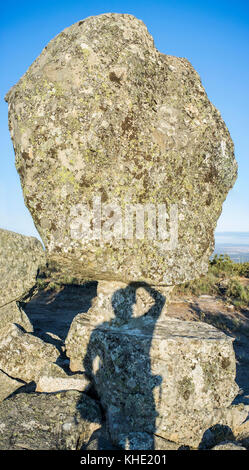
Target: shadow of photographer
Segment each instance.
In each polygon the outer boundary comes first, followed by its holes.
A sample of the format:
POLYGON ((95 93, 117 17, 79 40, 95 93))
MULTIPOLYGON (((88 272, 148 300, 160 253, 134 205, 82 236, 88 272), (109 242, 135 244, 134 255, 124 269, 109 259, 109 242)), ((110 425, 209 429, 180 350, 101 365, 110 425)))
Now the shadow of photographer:
POLYGON ((157 290, 145 283, 136 282, 115 291, 112 296, 111 303, 115 317, 109 321, 105 321, 97 325, 91 333, 83 363, 84 369, 86 373, 92 381, 94 389, 99 397, 106 421, 106 427, 112 441, 123 448, 134 448, 136 444, 136 433, 146 432, 148 436, 148 449, 154 449, 154 435, 156 428, 156 418, 158 414, 154 397, 154 390, 161 387, 162 379, 160 375, 154 375, 152 371, 150 352, 155 326, 165 304, 166 298, 157 290), (152 304, 146 312, 138 316, 133 316, 137 300, 137 291, 142 288, 149 296, 152 304))

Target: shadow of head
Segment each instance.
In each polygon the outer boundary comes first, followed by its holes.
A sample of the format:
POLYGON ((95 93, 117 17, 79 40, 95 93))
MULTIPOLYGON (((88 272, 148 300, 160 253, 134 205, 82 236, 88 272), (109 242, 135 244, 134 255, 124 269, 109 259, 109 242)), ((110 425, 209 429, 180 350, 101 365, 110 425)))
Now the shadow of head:
POLYGON ((132 282, 126 287, 115 291, 112 297, 112 307, 116 317, 125 322, 129 321, 133 317, 133 313, 134 307, 137 302, 137 294, 138 290, 144 290, 149 296, 152 302, 149 302, 147 306, 148 310, 142 313, 145 315, 150 315, 157 318, 160 314, 165 304, 166 300, 165 296, 155 289, 146 283, 142 282, 132 282))

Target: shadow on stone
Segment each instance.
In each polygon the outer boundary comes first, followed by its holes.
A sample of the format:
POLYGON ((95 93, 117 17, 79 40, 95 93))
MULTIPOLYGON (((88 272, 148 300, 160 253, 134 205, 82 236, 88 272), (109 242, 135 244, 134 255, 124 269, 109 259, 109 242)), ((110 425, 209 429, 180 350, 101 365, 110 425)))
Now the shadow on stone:
MULTIPOLYGON (((146 448, 154 450, 154 434, 156 429, 155 420, 158 415, 154 398, 154 388, 160 387, 162 379, 160 375, 153 375, 151 369, 150 348, 156 323, 162 311, 166 299, 161 293, 145 283, 131 283, 126 287, 117 290, 112 294, 111 303, 115 318, 96 325, 95 329, 92 330, 83 362, 83 368, 88 376, 92 381, 96 393, 100 398, 103 414, 106 418, 107 436, 111 437, 111 441, 119 448, 133 449, 144 448, 136 446, 136 439, 130 439, 131 434, 147 432, 151 441, 146 443, 146 448), (142 287, 151 297, 153 304, 142 316, 133 317, 133 309, 136 303, 136 291, 142 287), (146 342, 141 332, 141 324, 147 331, 146 342), (132 340, 137 335, 137 341, 132 340)), ((98 435, 93 438, 95 447, 99 445, 99 448, 103 449, 103 434, 100 430, 98 435)))
POLYGON ((93 432, 93 433, 89 440, 86 444, 82 446, 81 450, 118 450, 119 448, 113 445, 109 438, 108 434, 104 425, 101 428, 93 432))
POLYGON ((217 424, 207 429, 203 435, 202 440, 199 445, 199 450, 202 450, 209 449, 218 444, 222 442, 228 441, 232 441, 236 440, 231 429, 229 426, 218 424, 217 424))
POLYGON ((6 400, 11 398, 15 396, 16 395, 24 393, 31 393, 35 392, 36 387, 36 383, 33 381, 29 383, 24 383, 20 381, 20 387, 17 389, 7 397, 6 396, 6 400))
MULTIPOLYGON (((185 388, 189 385, 189 380, 177 382, 177 377, 182 378, 183 370, 188 379, 191 363, 183 367, 184 354, 181 353, 182 338, 189 354, 202 363, 201 351, 196 358, 196 350, 203 341, 220 341, 220 334, 201 322, 184 322, 166 317, 164 311, 167 294, 165 290, 160 291, 145 283, 138 282, 127 284, 111 282, 88 282, 82 286, 65 286, 60 292, 48 293, 26 305, 26 311, 35 328, 34 334, 46 341, 45 335, 55 341, 65 341, 66 350, 61 350, 69 363, 66 368, 66 374, 85 373, 91 381, 91 387, 82 391, 80 397, 91 399, 99 406, 101 418, 95 426, 90 439, 84 440, 82 450, 101 450, 124 449, 131 450, 186 450, 189 443, 191 447, 202 449, 210 448, 220 442, 234 440, 231 429, 223 424, 211 425, 205 403, 193 423, 187 407, 191 410, 191 396, 186 398, 185 388), (179 444, 168 440, 175 429, 181 434, 181 430, 189 425, 189 436, 182 433, 184 439, 179 438, 179 444), (192 429, 204 420, 207 425, 202 424, 192 443, 192 429), (167 423, 168 429, 165 435, 161 422, 167 423), (183 407, 179 402, 182 395, 187 403, 183 407), (181 390, 176 387, 181 384, 181 390)), ((80 399, 77 408, 83 421, 92 426, 87 409, 80 407, 80 399)), ((205 349, 205 361, 212 360, 217 356, 205 349)), ((198 396, 192 399, 198 411, 198 396)), ((211 423, 223 421, 216 415, 211 423)), ((204 322, 212 324, 212 319, 207 316, 204 322)), ((219 345, 214 343, 219 353, 219 345)))

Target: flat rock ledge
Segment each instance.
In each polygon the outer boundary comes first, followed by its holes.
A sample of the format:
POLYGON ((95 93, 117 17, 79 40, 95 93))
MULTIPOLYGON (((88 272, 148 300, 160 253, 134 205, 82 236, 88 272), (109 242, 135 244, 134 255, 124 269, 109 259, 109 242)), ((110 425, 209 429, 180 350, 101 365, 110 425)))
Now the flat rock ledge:
POLYGON ((50 393, 69 390, 85 391, 89 390, 90 382, 84 374, 80 374, 68 375, 58 364, 50 363, 45 365, 40 374, 37 381, 36 390, 38 392, 43 392, 50 393))

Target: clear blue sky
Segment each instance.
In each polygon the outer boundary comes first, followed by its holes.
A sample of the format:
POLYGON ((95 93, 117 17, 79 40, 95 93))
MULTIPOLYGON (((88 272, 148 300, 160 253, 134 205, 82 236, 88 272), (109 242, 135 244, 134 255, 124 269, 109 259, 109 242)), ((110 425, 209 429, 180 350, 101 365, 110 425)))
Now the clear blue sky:
POLYGON ((156 46, 162 53, 188 58, 200 75, 203 83, 210 99, 219 110, 229 129, 235 145, 236 158, 239 164, 239 175, 236 185, 229 195, 223 207, 223 213, 218 222, 217 231, 249 231, 249 91, 249 1, 214 0, 209 1, 157 0, 150 2, 146 0, 126 1, 41 0, 33 1, 11 0, 0 5, 0 47, 1 57, 0 92, 0 130, 1 134, 0 147, 1 164, 0 169, 0 227, 12 230, 29 235, 37 235, 32 219, 24 205, 19 179, 14 164, 14 154, 7 124, 7 105, 4 101, 4 95, 20 78, 50 40, 65 28, 85 17, 108 12, 129 13, 143 20, 154 38, 156 46))

